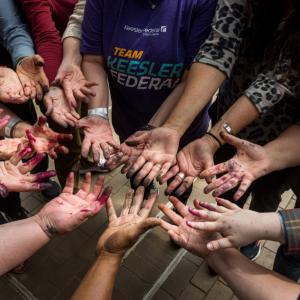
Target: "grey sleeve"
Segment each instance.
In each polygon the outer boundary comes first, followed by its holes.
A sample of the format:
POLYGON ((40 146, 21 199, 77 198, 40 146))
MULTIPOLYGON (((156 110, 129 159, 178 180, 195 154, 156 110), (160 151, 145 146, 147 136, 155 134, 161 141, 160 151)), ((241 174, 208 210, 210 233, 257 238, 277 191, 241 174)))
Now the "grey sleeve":
POLYGON ((35 54, 33 42, 28 29, 27 25, 22 22, 20 12, 14 0, 7 0, 3 1, 0 1, 0 39, 1 43, 6 49, 9 53, 15 67, 20 59, 27 56, 31 56, 35 54))
POLYGON ((242 41, 242 35, 248 22, 247 0, 219 0, 212 26, 212 30, 208 38, 201 47, 197 55, 194 60, 194 62, 208 64, 218 69, 229 77, 232 69, 236 61, 242 41))

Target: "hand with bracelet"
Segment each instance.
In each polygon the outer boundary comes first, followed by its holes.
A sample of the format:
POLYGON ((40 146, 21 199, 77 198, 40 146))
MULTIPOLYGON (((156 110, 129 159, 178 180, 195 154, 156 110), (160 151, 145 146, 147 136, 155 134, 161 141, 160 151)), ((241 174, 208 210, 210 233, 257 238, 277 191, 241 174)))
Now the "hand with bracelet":
POLYGON ((112 130, 108 118, 107 108, 96 108, 94 109, 89 109, 88 116, 83 118, 79 120, 78 127, 83 129, 84 135, 84 139, 82 143, 82 149, 81 153, 84 158, 88 157, 90 150, 92 151, 93 155, 94 162, 98 163, 101 157, 101 152, 103 152, 105 157, 108 158, 110 154, 110 150, 111 146, 108 145, 108 142, 115 144, 113 137, 112 130))

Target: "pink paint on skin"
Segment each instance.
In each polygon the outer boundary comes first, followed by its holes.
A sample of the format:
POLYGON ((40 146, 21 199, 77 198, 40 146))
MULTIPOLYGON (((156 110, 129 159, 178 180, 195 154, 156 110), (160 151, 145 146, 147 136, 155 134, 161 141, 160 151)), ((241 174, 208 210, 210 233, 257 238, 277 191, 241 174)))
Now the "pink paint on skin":
POLYGON ((23 158, 32 152, 32 151, 31 147, 27 147, 25 148, 18 153, 18 156, 21 158, 23 158))
POLYGON ((36 178, 35 182, 41 183, 40 182, 46 181, 51 177, 52 177, 56 176, 56 172, 54 171, 47 171, 45 172, 41 172, 36 174, 36 178))
POLYGON ((39 190, 43 190, 51 188, 53 186, 49 183, 33 183, 33 187, 39 189, 39 190))
POLYGON ((26 129, 26 134, 30 144, 34 144, 36 141, 36 139, 29 129, 26 129))
POLYGON ((33 167, 37 165, 45 158, 46 154, 42 153, 39 153, 27 162, 26 161, 25 165, 32 165, 33 167))
POLYGON ((100 197, 98 197, 97 201, 99 201, 100 205, 102 205, 106 203, 110 196, 112 191, 112 187, 109 186, 108 188, 107 186, 103 192, 100 197))
POLYGON ((2 198, 6 198, 8 196, 9 192, 6 186, 0 183, 0 194, 2 198))

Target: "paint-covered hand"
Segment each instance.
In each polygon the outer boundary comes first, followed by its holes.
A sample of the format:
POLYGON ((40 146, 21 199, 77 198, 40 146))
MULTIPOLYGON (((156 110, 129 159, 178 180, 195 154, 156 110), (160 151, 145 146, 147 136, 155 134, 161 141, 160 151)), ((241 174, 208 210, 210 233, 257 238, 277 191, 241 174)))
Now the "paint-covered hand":
POLYGON ((0 141, 0 159, 2 160, 6 160, 10 159, 19 149, 19 151, 25 149, 27 146, 28 148, 29 143, 27 138, 23 137, 24 138, 12 138, 1 140, 0 141))
POLYGON ((126 194, 123 208, 119 217, 117 217, 112 201, 109 199, 106 205, 107 213, 109 220, 108 228, 106 230, 101 236, 97 245, 97 252, 101 254, 106 253, 119 255, 123 255, 129 248, 133 246, 140 236, 149 229, 160 224, 160 219, 149 216, 157 197, 157 192, 151 194, 147 200, 144 200, 144 187, 139 187, 136 191, 130 190, 126 194))
POLYGON ((61 194, 45 205, 37 215, 35 219, 48 236, 51 237, 69 232, 75 229, 89 218, 97 214, 103 207, 111 194, 112 188, 110 187, 103 189, 104 179, 101 175, 98 177, 92 191, 90 191, 91 185, 91 173, 86 174, 79 190, 75 195, 74 192, 74 173, 70 173, 67 179, 66 184, 61 194))
POLYGON ((38 153, 47 153, 52 158, 57 158, 57 154, 60 153, 67 154, 69 151, 66 146, 61 145, 61 142, 66 142, 71 141, 73 137, 72 134, 67 134, 59 133, 55 132, 49 128, 46 122, 47 120, 45 116, 41 116, 38 121, 31 129, 27 129, 26 132, 27 137, 32 148, 38 153))
POLYGON ((217 179, 213 180, 204 190, 205 194, 213 191, 213 196, 217 197, 230 190, 238 186, 240 186, 234 195, 234 200, 238 200, 244 194, 254 180, 268 173, 269 158, 264 148, 260 146, 225 133, 222 133, 222 138, 228 143, 236 147, 237 151, 236 155, 231 159, 225 162, 209 168, 200 174, 200 178, 209 178, 215 175, 226 173, 226 174, 217 179))
POLYGON ((176 163, 176 155, 178 150, 180 138, 176 130, 163 127, 159 127, 149 131, 140 131, 131 136, 125 141, 127 145, 135 147, 145 147, 141 154, 127 172, 128 177, 134 177, 134 185, 137 186, 142 182, 144 186, 148 186, 158 175, 162 176, 166 174, 169 169, 176 163))
POLYGON ((0 102, 6 103, 21 104, 29 100, 29 97, 25 96, 24 93, 22 85, 15 71, 9 68, 5 67, 0 67, 0 102))
POLYGON ((45 154, 38 154, 25 163, 21 163, 21 160, 33 152, 29 146, 23 149, 16 152, 9 160, 0 162, 0 195, 5 198, 9 192, 25 192, 43 190, 52 186, 47 182, 49 178, 56 175, 55 171, 48 171, 35 174, 30 174, 30 172, 45 156, 45 154))
POLYGON ((90 102, 90 98, 95 96, 95 93, 90 89, 98 83, 87 81, 82 72, 80 67, 76 64, 69 64, 63 62, 58 70, 57 75, 52 85, 62 86, 68 103, 70 107, 77 108, 77 101, 82 101, 86 103, 90 102))
POLYGON ((210 252, 206 246, 207 243, 216 238, 218 234, 198 230, 194 229, 186 224, 190 221, 194 221, 196 217, 189 213, 188 208, 175 197, 170 196, 169 199, 170 201, 178 211, 178 214, 163 204, 158 205, 160 209, 171 221, 170 223, 166 221, 162 220, 161 223, 161 228, 167 231, 172 240, 180 246, 193 253, 194 254, 204 258, 208 256, 210 252))
POLYGON ((193 201, 196 208, 190 208, 189 210, 191 214, 198 218, 198 221, 189 221, 188 224, 191 228, 198 230, 201 232, 218 232, 222 234, 217 239, 210 241, 206 244, 207 248, 212 251, 220 249, 236 247, 236 248, 241 247, 262 239, 278 241, 282 243, 284 242, 284 237, 281 225, 280 217, 278 213, 260 213, 246 209, 241 209, 236 205, 227 200, 216 198, 217 204, 197 201, 193 201))
POLYGON ((42 57, 38 55, 34 55, 23 59, 17 64, 16 72, 23 87, 24 94, 27 98, 31 98, 32 100, 36 99, 40 101, 42 100, 44 93, 48 92, 49 88, 49 82, 46 75, 44 71, 44 61, 42 57))
POLYGON ((108 120, 101 117, 95 116, 88 116, 79 120, 78 124, 79 128, 83 128, 84 134, 84 139, 82 145, 82 149, 81 153, 84 158, 88 157, 90 150, 92 150, 94 162, 98 163, 101 156, 101 152, 105 153, 104 154, 105 158, 108 158, 110 154, 110 146, 106 143, 110 142, 110 144, 115 144, 113 137, 112 130, 108 120))
POLYGON ((168 185, 166 190, 166 194, 170 194, 175 191, 175 196, 180 196, 192 185, 194 181, 203 170, 212 166, 214 162, 213 157, 218 147, 215 142, 209 135, 204 135, 203 137, 192 142, 183 148, 177 155, 177 164, 172 167, 167 173, 167 174, 160 179, 160 184, 163 184, 172 178, 172 181, 168 185), (180 171, 185 177, 176 176, 180 171))
POLYGON ((51 86, 48 93, 43 97, 44 104, 47 110, 45 114, 62 127, 66 128, 69 126, 73 127, 77 126, 80 116, 73 107, 69 106, 69 105, 65 96, 63 89, 60 87, 51 86))

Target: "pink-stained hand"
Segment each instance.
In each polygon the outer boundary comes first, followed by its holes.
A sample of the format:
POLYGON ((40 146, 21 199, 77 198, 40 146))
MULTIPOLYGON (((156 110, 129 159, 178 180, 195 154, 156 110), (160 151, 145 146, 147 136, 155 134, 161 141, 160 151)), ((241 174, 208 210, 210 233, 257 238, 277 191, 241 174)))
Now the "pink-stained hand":
POLYGON ((34 55, 31 57, 27 57, 21 60, 21 62, 17 65, 16 72, 23 87, 24 93, 27 98, 31 98, 33 100, 37 98, 37 100, 41 101, 43 97, 44 93, 48 92, 49 88, 49 82, 43 68, 44 64, 44 61, 42 57, 38 55, 34 55))
POLYGON ((24 93, 22 85, 15 71, 9 68, 5 67, 0 67, 0 102, 6 103, 21 104, 26 102, 26 101, 30 99, 24 95, 24 93))
POLYGON ((112 130, 108 120, 101 117, 95 116, 88 116, 79 120, 79 125, 78 123, 79 128, 83 128, 84 134, 84 139, 82 145, 82 151, 81 153, 84 158, 88 157, 90 150, 92 150, 94 162, 98 163, 101 156, 101 151, 103 152, 105 157, 109 157, 110 153, 110 148, 112 148, 108 145, 108 141, 111 144, 115 144, 113 137, 112 130))
POLYGON ((0 162, 0 195, 5 198, 9 192, 21 192, 36 191, 46 189, 52 186, 48 183, 46 183, 50 177, 52 177, 56 175, 55 171, 48 171, 35 174, 28 174, 34 167, 38 165, 41 160, 45 157, 45 154, 38 154, 31 159, 25 163, 21 163, 21 160, 33 152, 30 147, 26 147, 13 155, 9 160, 0 162))
POLYGON ((137 147, 143 147, 144 149, 141 154, 127 172, 127 177, 134 177, 134 185, 137 186, 142 182, 144 186, 148 186, 158 175, 161 176, 165 175, 168 171, 176 162, 176 154, 178 150, 180 137, 176 131, 177 130, 162 127, 147 131, 139 131, 130 137, 125 141, 127 145, 137 147))
POLYGON ((62 127, 67 128, 68 126, 75 127, 78 125, 78 121, 80 118, 80 116, 73 107, 69 106, 63 91, 60 87, 51 86, 48 93, 43 98, 44 103, 47 110, 45 114, 62 127))
POLYGON ((67 142, 72 140, 72 134, 67 134, 59 133, 55 132, 49 128, 46 122, 47 120, 45 116, 41 116, 36 124, 31 129, 27 129, 26 132, 27 137, 32 148, 38 153, 47 153, 52 158, 56 159, 58 153, 67 154, 69 151, 66 146, 61 145, 61 142, 67 142))
POLYGON ((166 194, 170 194, 174 192, 176 196, 181 196, 193 183, 202 171, 214 165, 213 157, 217 149, 218 145, 213 141, 209 135, 204 135, 203 137, 192 142, 183 148, 177 155, 177 164, 172 167, 165 176, 160 179, 160 184, 163 184, 172 178, 172 181, 168 185, 166 190, 166 194), (186 175, 184 179, 175 175, 180 172, 186 175))
POLYGON ((269 164, 268 156, 264 148, 260 146, 247 141, 242 140, 229 134, 222 133, 222 138, 228 143, 236 147, 237 151, 236 155, 231 159, 206 170, 200 174, 201 179, 224 173, 224 175, 212 181, 204 190, 205 194, 213 191, 213 196, 217 197, 230 190, 238 186, 240 186, 234 196, 234 200, 238 200, 246 191, 252 183, 254 181, 258 178, 266 174, 267 174, 267 167, 269 164))
MULTIPOLYGON (((0 127, 1 129, 6 126, 9 121, 10 117, 10 116, 5 114, 1 116, 0 119, 0 127)), ((0 114, 4 114, 3 113, 4 110, 0 108, 0 114)))
POLYGON ((161 228, 167 231, 172 240, 180 246, 191 252, 196 255, 200 256, 204 258, 208 256, 210 252, 206 246, 207 243, 216 238, 217 234, 212 233, 198 230, 194 229, 187 225, 187 222, 194 221, 196 217, 189 213, 188 208, 175 197, 170 196, 169 199, 170 201, 177 210, 179 214, 176 213, 165 205, 160 203, 159 208, 171 221, 170 223, 161 219, 161 228))
POLYGON ((24 138, 12 138, 1 140, 0 141, 0 159, 2 160, 6 160, 10 159, 19 149, 19 151, 24 149, 29 146, 29 143, 27 138, 23 137, 24 138))
POLYGON ((76 64, 62 63, 59 69, 56 77, 52 85, 62 86, 68 103, 70 107, 77 108, 77 101, 82 101, 86 103, 89 103, 91 97, 94 97, 95 95, 91 88, 97 85, 97 83, 88 81, 85 78, 82 72, 80 67, 76 64))
POLYGON ((97 253, 103 252, 121 255, 125 253, 129 248, 133 246, 140 236, 149 229, 160 224, 161 223, 160 219, 149 216, 157 197, 157 193, 152 193, 147 200, 144 200, 144 187, 139 187, 136 191, 130 190, 127 192, 121 213, 118 218, 112 202, 109 198, 106 205, 107 213, 109 220, 108 228, 106 230, 101 236, 97 245, 97 253))
POLYGON ((41 227, 47 234, 50 238, 56 235, 60 235, 72 231, 84 222, 89 218, 97 214, 103 207, 109 198, 112 189, 110 186, 103 190, 104 178, 99 176, 91 192, 90 190, 91 186, 91 174, 87 173, 82 183, 80 190, 74 195, 74 173, 70 173, 67 179, 65 187, 60 195, 45 205, 36 216, 36 220, 41 227))

